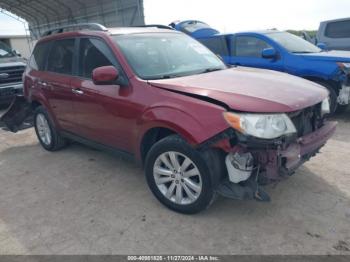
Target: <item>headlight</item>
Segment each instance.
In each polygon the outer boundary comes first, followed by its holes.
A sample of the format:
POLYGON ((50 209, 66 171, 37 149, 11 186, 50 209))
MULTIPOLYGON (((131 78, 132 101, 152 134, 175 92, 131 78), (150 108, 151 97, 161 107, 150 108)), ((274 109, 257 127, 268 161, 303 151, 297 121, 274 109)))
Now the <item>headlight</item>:
POLYGON ((326 114, 330 113, 330 107, 329 98, 327 98, 323 100, 321 106, 321 112, 322 116, 326 114))
POLYGON ((283 135, 291 134, 296 132, 296 128, 290 119, 286 114, 244 114, 246 113, 241 114, 229 112, 225 112, 224 117, 228 124, 235 129, 240 132, 244 134, 253 136, 259 138, 267 139, 271 139, 279 137, 283 135))

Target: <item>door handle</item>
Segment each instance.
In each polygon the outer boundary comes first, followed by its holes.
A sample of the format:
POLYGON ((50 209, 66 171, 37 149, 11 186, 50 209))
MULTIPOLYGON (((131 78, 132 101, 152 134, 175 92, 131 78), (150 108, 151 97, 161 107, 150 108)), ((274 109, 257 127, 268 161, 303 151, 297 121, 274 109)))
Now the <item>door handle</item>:
POLYGON ((75 89, 72 89, 72 92, 75 94, 82 95, 85 93, 83 91, 77 88, 73 88, 75 89))
POLYGON ((44 89, 51 89, 52 90, 53 89, 52 85, 51 85, 44 81, 38 81, 39 87, 43 88, 44 89))
POLYGON ((47 82, 43 81, 38 81, 38 84, 44 87, 47 87, 48 86, 47 82))

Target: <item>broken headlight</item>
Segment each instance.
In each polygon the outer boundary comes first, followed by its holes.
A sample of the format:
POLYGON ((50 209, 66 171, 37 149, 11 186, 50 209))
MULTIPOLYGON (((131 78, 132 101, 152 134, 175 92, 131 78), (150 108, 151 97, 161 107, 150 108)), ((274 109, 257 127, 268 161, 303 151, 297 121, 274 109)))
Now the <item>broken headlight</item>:
POLYGON ((291 134, 296 132, 296 129, 290 118, 285 114, 251 114, 245 113, 241 114, 229 112, 225 112, 224 117, 228 124, 235 129, 240 132, 247 135, 253 136, 258 138, 269 139, 277 138, 283 135, 291 134))

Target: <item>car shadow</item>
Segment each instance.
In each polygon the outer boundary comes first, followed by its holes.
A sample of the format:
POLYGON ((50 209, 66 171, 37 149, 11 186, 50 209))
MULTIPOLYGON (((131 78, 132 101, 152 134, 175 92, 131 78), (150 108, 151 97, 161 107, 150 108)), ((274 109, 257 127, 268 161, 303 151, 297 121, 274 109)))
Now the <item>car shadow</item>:
POLYGON ((273 200, 268 203, 252 201, 238 201, 220 198, 207 210, 197 215, 188 216, 175 213, 162 206, 152 195, 148 188, 141 168, 128 158, 115 156, 74 143, 64 150, 52 153, 47 152, 36 144, 8 148, 0 152, 0 223, 2 230, 0 237, 0 253, 16 250, 16 254, 67 254, 144 253, 177 253, 256 254, 305 253, 320 254, 346 252, 338 249, 339 240, 347 248, 349 240, 350 195, 348 182, 344 181, 344 187, 340 187, 336 180, 343 179, 344 174, 316 174, 310 166, 302 166, 295 175, 275 186, 265 187, 273 200), (280 249, 273 249, 277 244, 280 249))

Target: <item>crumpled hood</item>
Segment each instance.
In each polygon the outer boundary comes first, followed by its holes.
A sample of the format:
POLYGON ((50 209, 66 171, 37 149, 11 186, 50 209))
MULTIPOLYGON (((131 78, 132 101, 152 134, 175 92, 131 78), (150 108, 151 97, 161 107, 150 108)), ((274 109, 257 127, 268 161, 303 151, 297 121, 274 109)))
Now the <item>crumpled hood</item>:
POLYGON ((323 52, 317 53, 304 54, 300 54, 303 58, 312 60, 325 61, 344 62, 350 62, 350 51, 327 51, 323 52))
POLYGON ((311 106, 320 102, 328 96, 328 91, 324 88, 312 82, 283 73, 267 70, 257 69, 242 67, 235 68, 202 74, 162 80, 152 80, 148 81, 151 85, 171 91, 182 93, 192 96, 197 96, 213 99, 225 104, 230 108, 234 110, 246 112, 261 112, 272 113, 293 112, 311 106))

